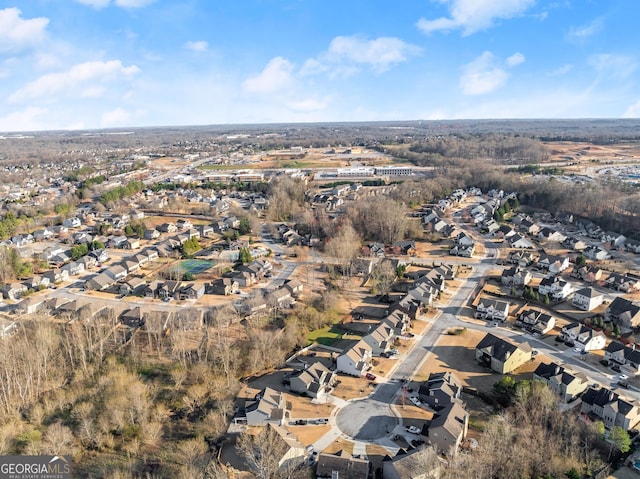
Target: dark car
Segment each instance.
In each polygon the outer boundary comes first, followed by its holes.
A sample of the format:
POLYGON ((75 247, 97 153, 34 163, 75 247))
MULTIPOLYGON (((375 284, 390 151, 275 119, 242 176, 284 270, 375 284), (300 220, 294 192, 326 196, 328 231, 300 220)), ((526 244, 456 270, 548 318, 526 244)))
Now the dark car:
POLYGON ((616 372, 621 373, 621 368, 619 366, 615 365, 611 367, 612 370, 616 372))
POLYGON ((365 378, 372 381, 376 379, 376 376, 374 374, 370 373, 366 373, 365 378))

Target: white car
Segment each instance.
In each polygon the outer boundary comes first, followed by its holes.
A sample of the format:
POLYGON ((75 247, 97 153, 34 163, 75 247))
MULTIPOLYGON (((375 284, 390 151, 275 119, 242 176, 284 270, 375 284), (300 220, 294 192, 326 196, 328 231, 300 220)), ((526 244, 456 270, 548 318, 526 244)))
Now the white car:
POLYGON ((421 433, 421 429, 415 426, 410 426, 405 429, 410 433, 415 434, 419 434, 421 433))
POLYGON ((620 374, 619 376, 619 380, 624 381, 629 379, 629 376, 625 374, 620 374))
POLYGON ((415 405, 416 406, 421 406, 422 403, 421 402, 417 397, 410 397, 409 399, 411 403, 415 405))

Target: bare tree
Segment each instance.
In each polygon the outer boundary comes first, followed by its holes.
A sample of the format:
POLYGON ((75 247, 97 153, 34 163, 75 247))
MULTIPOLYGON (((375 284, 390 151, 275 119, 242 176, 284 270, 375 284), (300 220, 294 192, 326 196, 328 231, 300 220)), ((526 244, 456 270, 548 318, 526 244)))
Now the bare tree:
POLYGON ((353 227, 350 222, 345 222, 338 231, 336 235, 328 240, 325 245, 325 253, 332 258, 338 261, 340 267, 343 275, 351 275, 351 263, 357 256, 360 250, 361 239, 353 227))

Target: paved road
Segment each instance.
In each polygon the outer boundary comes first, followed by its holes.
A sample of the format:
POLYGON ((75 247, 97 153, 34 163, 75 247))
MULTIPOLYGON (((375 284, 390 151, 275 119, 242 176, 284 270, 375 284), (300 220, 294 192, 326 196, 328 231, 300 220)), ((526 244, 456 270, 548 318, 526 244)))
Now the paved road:
POLYGON ((386 436, 397 426, 399 421, 391 409, 388 401, 382 399, 372 398, 351 402, 339 411, 336 418, 336 423, 338 427, 344 434, 350 438, 368 441, 378 439, 386 436))

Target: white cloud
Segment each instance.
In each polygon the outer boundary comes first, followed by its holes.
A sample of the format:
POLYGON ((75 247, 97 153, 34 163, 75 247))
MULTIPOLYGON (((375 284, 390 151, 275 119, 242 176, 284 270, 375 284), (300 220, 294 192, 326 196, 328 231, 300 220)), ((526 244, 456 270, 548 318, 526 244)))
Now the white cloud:
POLYGON ((100 122, 102 127, 126 126, 131 124, 131 120, 132 116, 130 112, 127 111, 122 108, 117 108, 110 111, 104 112, 101 118, 100 122))
POLYGON ((596 54, 589 57, 588 61, 590 66, 600 73, 612 77, 620 79, 624 79, 630 76, 637 68, 637 62, 631 57, 623 55, 609 54, 596 54))
POLYGON ((203 52, 207 51, 209 46, 208 42, 204 41, 189 41, 184 44, 184 48, 195 52, 203 52))
POLYGON ((281 57, 276 57, 271 59, 260 74, 246 79, 243 83, 243 89, 250 93, 271 93, 282 90, 291 85, 294 66, 291 62, 281 57))
POLYGON ((327 101, 324 99, 309 98, 305 99, 292 101, 287 103, 287 106, 292 110, 299 112, 310 112, 324 110, 327 106, 327 101))
MULTIPOLYGON (((155 2, 157 0, 114 0, 113 5, 124 8, 139 8, 147 6, 155 2)), ((111 5, 112 1, 110 0, 74 0, 77 2, 97 9, 101 9, 111 5)))
POLYGON ((7 8, 0 11, 0 52, 7 52, 18 51, 38 44, 45 40, 46 36, 46 28, 49 23, 49 19, 42 17, 30 19, 25 19, 21 18, 22 12, 16 8, 7 8))
POLYGON ((57 73, 50 73, 42 76, 18 90, 10 96, 9 100, 14 102, 28 100, 48 95, 63 93, 73 95, 78 92, 82 95, 97 91, 99 84, 130 77, 141 71, 136 65, 125 67, 119 59, 110 61, 94 61, 75 65, 66 71, 57 73))
POLYGON ((332 40, 327 51, 323 52, 315 58, 308 59, 301 70, 301 75, 307 75, 328 72, 333 76, 349 76, 356 73, 359 66, 369 66, 374 72, 381 73, 387 70, 394 64, 405 62, 412 56, 418 55, 421 51, 419 47, 409 44, 398 38, 392 37, 381 37, 370 40, 358 35, 352 36, 338 36, 332 40))
POLYGON ((93 7, 97 9, 103 8, 109 5, 110 4, 110 0, 76 0, 76 2, 81 3, 81 4, 93 7))
POLYGON ((492 92, 504 86, 509 76, 508 72, 501 68, 497 59, 491 52, 485 51, 477 58, 463 67, 463 72, 460 80, 460 84, 463 94, 468 95, 480 95, 492 92))
POLYGON ((22 111, 18 111, 10 113, 4 117, 0 117, 0 131, 31 131, 44 129, 45 124, 43 121, 47 117, 49 112, 47 109, 38 107, 30 107, 22 111))
POLYGON ((575 67, 571 64, 566 64, 546 73, 546 76, 552 77, 557 76, 562 76, 570 71, 575 67))
POLYGON ((442 3, 446 3, 449 7, 450 17, 443 17, 432 20, 420 18, 416 26, 425 33, 429 33, 442 30, 447 31, 461 29, 464 37, 493 26, 495 20, 512 18, 521 15, 534 4, 536 0, 438 0, 442 3))
POLYGON ((588 24, 580 27, 572 27, 569 31, 568 36, 569 40, 576 42, 578 41, 582 41, 598 33, 602 30, 604 26, 604 22, 602 18, 597 18, 588 24))
POLYGON ((629 106, 626 110, 622 115, 622 118, 640 118, 640 100, 637 101, 637 102, 629 106))
POLYGON ((508 66, 513 67, 521 64, 525 61, 525 57, 522 53, 518 52, 517 52, 507 58, 506 62, 508 66))

